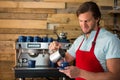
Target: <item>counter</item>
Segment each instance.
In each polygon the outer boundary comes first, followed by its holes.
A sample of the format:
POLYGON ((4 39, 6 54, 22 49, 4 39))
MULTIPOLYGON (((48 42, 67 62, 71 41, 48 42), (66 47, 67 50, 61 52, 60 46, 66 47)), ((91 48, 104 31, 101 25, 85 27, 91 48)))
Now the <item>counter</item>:
POLYGON ((33 68, 23 67, 16 67, 18 66, 14 67, 13 69, 15 73, 15 78, 22 78, 20 79, 25 80, 25 78, 34 78, 45 77, 49 78, 50 77, 66 77, 66 75, 60 72, 59 72, 57 68, 45 67, 37 67, 33 68))

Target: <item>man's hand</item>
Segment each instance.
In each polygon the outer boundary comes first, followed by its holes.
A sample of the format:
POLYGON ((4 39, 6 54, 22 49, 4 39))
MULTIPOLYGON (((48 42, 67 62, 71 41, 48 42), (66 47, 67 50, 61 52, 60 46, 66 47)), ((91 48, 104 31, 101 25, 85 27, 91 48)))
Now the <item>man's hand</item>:
POLYGON ((65 74, 71 78, 75 78, 80 77, 80 69, 74 66, 68 66, 67 68, 66 66, 64 70, 58 70, 61 72, 65 74))
POLYGON ((54 53, 56 51, 60 48, 61 48, 61 44, 59 42, 55 41, 54 40, 51 44, 50 42, 49 49, 50 53, 54 53))

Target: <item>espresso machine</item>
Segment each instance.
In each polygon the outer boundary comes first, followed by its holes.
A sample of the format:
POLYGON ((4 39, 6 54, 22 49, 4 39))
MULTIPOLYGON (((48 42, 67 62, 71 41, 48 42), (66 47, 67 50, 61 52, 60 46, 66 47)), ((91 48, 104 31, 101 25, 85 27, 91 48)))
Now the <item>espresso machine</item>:
POLYGON ((64 80, 64 79, 66 76, 66 75, 60 72, 59 71, 56 65, 56 63, 54 63, 50 60, 50 54, 51 56, 48 46, 49 48, 49 44, 53 41, 57 41, 61 43, 61 48, 62 50, 66 50, 70 47, 71 43, 68 41, 65 33, 60 33, 60 35, 58 35, 58 39, 54 39, 50 37, 46 36, 45 37, 33 36, 19 36, 16 42, 16 46, 15 63, 15 67, 13 67, 13 69, 15 73, 15 78, 19 78, 19 80, 25 80, 25 78, 33 78, 31 79, 35 78, 44 77, 49 79, 49 77, 55 77, 59 78, 58 77, 63 79, 64 80), (33 61, 32 65, 33 65, 34 61, 35 62, 35 66, 32 66, 31 65, 30 61, 33 61), (53 65, 55 64, 55 66, 53 65))
POLYGON ((36 66, 49 66, 49 58, 48 47, 49 43, 37 42, 17 42, 16 45, 16 50, 17 48, 16 53, 16 65, 21 67, 24 66, 28 66, 28 61, 31 60, 35 60, 36 62, 36 66))
MULTIPOLYGON (((21 67, 25 67, 23 66, 27 67, 28 65, 28 61, 30 60, 34 60, 36 61, 35 66, 38 67, 36 66, 40 67, 39 66, 45 67, 49 67, 50 65, 50 61, 49 56, 50 56, 48 47, 50 43, 51 42, 55 39, 51 38, 45 37, 41 39, 39 38, 41 37, 36 36, 38 37, 34 36, 36 37, 24 36, 19 36, 19 37, 16 43, 16 53, 15 60, 16 58, 15 63, 15 65, 21 67)), ((60 42, 62 45, 61 49, 65 49, 64 50, 68 49, 68 48, 70 44, 71 43, 65 42, 60 41, 62 42, 60 42)))

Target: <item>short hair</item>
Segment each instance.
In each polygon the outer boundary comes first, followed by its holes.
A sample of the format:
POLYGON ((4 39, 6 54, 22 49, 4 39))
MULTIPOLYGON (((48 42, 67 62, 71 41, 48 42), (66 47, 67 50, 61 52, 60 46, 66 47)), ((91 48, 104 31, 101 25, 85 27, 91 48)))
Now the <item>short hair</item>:
MULTIPOLYGON (((101 14, 100 10, 98 6, 95 2, 89 1, 88 2, 84 2, 83 4, 79 6, 78 10, 76 12, 77 17, 81 14, 86 12, 91 11, 93 15, 94 18, 97 19, 99 19, 97 18, 101 19, 101 14)), ((98 24, 99 26, 99 22, 98 20, 98 24)))

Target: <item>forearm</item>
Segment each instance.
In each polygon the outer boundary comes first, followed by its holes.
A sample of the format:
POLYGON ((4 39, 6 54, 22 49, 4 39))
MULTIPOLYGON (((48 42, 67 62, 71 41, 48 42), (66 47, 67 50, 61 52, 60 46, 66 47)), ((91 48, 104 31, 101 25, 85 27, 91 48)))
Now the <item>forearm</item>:
POLYGON ((65 55, 65 57, 64 57, 67 62, 72 62, 75 58, 70 55, 70 54, 66 52, 65 55))
POLYGON ((85 78, 87 80, 120 80, 120 73, 117 74, 116 72, 116 74, 111 72, 98 72, 100 73, 89 72, 84 70, 80 70, 80 77, 85 78))

